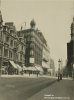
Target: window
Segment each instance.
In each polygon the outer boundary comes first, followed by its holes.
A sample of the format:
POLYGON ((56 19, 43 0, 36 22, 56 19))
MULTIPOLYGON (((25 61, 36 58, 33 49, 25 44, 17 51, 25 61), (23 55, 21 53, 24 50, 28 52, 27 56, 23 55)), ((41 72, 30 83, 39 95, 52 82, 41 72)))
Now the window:
POLYGON ((21 42, 21 38, 19 38, 20 43, 21 42))
POLYGON ((6 39, 6 42, 9 42, 9 37, 7 35, 6 39))
POLYGON ((31 41, 35 41, 35 38, 33 37, 31 37, 31 41))
POLYGON ((31 37, 29 35, 27 38, 27 41, 30 41, 31 39, 31 37))
POLYGON ((23 45, 21 48, 23 52, 23 45))
POLYGON ((20 61, 22 61, 22 54, 20 54, 20 61))
POLYGON ((16 46, 16 42, 14 40, 14 48, 16 46))
POLYGON ((34 51, 32 50, 30 50, 30 55, 34 55, 34 51))
POLYGON ((0 46, 0 55, 2 55, 2 48, 0 46))
POLYGON ((0 39, 2 39, 2 32, 0 32, 0 39))
POLYGON ((4 48, 4 56, 7 57, 8 57, 8 50, 4 48))
POLYGON ((12 51, 11 53, 11 59, 12 57, 12 51))
POLYGON ((13 46, 13 40, 11 40, 10 45, 13 46))
POLYGON ((9 51, 9 58, 12 58, 12 53, 13 52, 9 51))

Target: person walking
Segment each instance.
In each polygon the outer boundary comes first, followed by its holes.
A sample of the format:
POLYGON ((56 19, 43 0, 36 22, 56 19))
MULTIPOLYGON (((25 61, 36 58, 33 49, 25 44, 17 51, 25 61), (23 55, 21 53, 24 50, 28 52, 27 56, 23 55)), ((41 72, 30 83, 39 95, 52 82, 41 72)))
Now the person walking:
POLYGON ((58 73, 58 81, 60 81, 60 73, 58 73))

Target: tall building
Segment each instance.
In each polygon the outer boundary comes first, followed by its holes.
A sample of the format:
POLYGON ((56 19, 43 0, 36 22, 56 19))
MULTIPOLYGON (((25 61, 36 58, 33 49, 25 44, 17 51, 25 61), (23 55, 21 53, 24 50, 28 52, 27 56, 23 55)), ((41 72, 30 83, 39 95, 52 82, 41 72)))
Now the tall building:
POLYGON ((0 73, 4 73, 2 72, 6 73, 11 74, 15 74, 16 73, 17 75, 20 69, 22 70, 22 66, 25 65, 25 42, 23 41, 23 37, 20 41, 20 38, 17 37, 17 32, 15 26, 13 22, 8 22, 3 25, 2 22, 3 24, 2 15, 0 11, 0 73), (4 71, 5 69, 5 72, 4 71))
POLYGON ((69 43, 67 43, 67 57, 68 61, 67 65, 68 71, 69 76, 72 76, 73 67, 74 63, 74 19, 73 17, 73 21, 71 25, 71 39, 69 43))
POLYGON ((52 77, 55 73, 55 66, 54 61, 51 57, 50 59, 50 66, 49 73, 52 77))
POLYGON ((20 35, 23 35, 25 40, 26 40, 26 49, 25 53, 26 51, 25 56, 25 63, 27 67, 34 67, 39 68, 42 72, 42 66, 45 72, 46 71, 48 67, 47 63, 48 61, 48 52, 50 55, 48 48, 47 43, 42 33, 42 32, 35 28, 36 24, 34 20, 33 19, 30 23, 30 29, 27 29, 18 31, 18 37, 20 37, 20 35), (43 62, 45 64, 43 67, 43 62))
POLYGON ((1 11, 0 12, 0 75, 1 73, 2 60, 3 50, 3 35, 2 37, 3 31, 3 21, 1 11))

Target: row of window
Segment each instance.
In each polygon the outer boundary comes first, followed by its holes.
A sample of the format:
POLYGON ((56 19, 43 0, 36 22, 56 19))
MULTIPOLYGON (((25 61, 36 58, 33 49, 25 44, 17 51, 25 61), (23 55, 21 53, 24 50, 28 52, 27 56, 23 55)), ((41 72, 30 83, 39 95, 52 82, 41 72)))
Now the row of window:
MULTIPOLYGON (((8 57, 8 50, 6 49, 4 49, 4 57, 8 57)), ((9 58, 12 59, 13 59, 13 52, 11 51, 9 51, 9 58)), ((22 61, 24 58, 24 57, 21 53, 20 55, 20 59, 18 60, 22 61)), ((16 61, 18 59, 18 55, 14 55, 15 58, 17 58, 16 61)))

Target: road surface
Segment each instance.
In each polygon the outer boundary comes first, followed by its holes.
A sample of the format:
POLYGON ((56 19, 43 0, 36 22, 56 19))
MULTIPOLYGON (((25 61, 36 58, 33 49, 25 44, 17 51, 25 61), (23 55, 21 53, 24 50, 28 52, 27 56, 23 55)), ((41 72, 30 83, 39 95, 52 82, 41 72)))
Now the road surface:
POLYGON ((40 91, 43 91, 41 90, 49 86, 50 86, 56 82, 56 79, 44 78, 39 78, 41 77, 37 78, 26 78, 20 77, 22 78, 18 77, 17 78, 15 77, 13 78, 0 78, 0 100, 26 100, 30 98, 30 97, 34 95, 40 91))
POLYGON ((53 84, 52 85, 47 87, 48 88, 45 88, 41 91, 35 94, 35 95, 28 99, 29 100, 74 100, 74 81, 72 80, 63 80, 59 82, 58 81, 53 84))
POLYGON ((18 78, 14 77, 10 77, 12 78, 0 78, 0 100, 74 100, 74 82, 73 80, 69 80, 65 79, 64 81, 64 79, 58 82, 56 79, 52 78, 40 77, 32 78, 16 77, 18 78))

